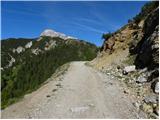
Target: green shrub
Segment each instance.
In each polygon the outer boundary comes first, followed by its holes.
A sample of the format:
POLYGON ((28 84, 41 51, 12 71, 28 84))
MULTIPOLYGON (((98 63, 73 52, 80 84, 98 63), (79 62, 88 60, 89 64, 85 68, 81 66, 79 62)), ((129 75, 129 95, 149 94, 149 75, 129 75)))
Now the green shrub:
POLYGON ((108 40, 112 35, 112 33, 108 32, 110 33, 107 33, 102 35, 102 39, 108 40))
POLYGON ((150 1, 152 2, 148 2, 141 8, 141 12, 134 17, 133 20, 137 23, 141 22, 139 21, 146 17, 149 13, 159 6, 159 1, 150 1))

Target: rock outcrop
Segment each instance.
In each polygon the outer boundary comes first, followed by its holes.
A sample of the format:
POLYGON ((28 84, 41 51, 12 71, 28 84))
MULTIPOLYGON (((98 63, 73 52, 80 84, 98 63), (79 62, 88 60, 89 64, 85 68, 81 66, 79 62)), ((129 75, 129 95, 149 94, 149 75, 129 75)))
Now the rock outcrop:
POLYGON ((13 63, 15 62, 15 58, 14 58, 9 54, 8 54, 10 57, 11 58, 8 65, 4 67, 7 68, 12 67, 13 63))
POLYGON ((25 51, 25 50, 26 49, 21 46, 17 47, 15 50, 15 48, 12 50, 14 54, 16 52, 19 54, 25 51))
POLYGON ((50 50, 52 48, 56 47, 57 43, 56 45, 56 41, 52 40, 48 41, 50 42, 46 42, 44 50, 45 49, 46 50, 50 50))
POLYGON ((32 41, 28 42, 25 46, 25 48, 30 48, 32 45, 32 41))
POLYGON ((109 52, 110 55, 113 51, 113 48, 115 44, 115 38, 110 37, 112 38, 108 39, 105 39, 103 49, 102 47, 103 51, 108 52, 109 52))
POLYGON ((153 68, 158 67, 159 63, 159 30, 159 8, 157 8, 147 16, 144 22, 143 29, 143 36, 140 40, 135 48, 136 52, 138 55, 135 62, 136 66, 139 68, 149 67, 151 69, 155 69, 153 68))
POLYGON ((37 48, 35 49, 33 49, 31 50, 33 54, 37 55, 41 53, 43 51, 41 49, 37 48))

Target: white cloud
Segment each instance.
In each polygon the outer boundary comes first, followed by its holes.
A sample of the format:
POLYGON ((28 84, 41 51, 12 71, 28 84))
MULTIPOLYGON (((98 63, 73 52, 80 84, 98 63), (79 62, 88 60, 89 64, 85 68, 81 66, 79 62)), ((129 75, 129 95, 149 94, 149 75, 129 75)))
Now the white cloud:
POLYGON ((76 25, 77 26, 81 29, 89 31, 92 31, 98 33, 102 33, 100 34, 104 33, 104 31, 99 29, 97 29, 93 27, 86 25, 73 22, 72 24, 76 25))

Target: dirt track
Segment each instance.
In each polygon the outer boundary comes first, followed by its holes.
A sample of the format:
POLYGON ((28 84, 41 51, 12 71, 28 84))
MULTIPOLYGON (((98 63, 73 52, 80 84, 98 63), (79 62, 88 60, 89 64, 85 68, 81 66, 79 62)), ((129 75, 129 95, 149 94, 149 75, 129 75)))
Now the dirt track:
POLYGON ((57 80, 52 80, 34 92, 25 96, 23 100, 15 104, 10 106, 2 111, 2 118, 127 118, 144 118, 144 116, 139 116, 135 108, 132 103, 133 103, 131 98, 123 92, 123 88, 119 82, 114 78, 85 65, 84 62, 72 62, 67 72, 57 80))

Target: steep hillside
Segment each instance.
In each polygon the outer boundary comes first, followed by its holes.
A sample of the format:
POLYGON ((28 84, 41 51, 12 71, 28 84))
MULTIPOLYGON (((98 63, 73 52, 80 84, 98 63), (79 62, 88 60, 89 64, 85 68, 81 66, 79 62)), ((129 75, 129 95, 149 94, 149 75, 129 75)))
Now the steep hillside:
POLYGON ((2 80, 1 84, 2 96, 2 108, 4 108, 12 103, 13 103, 19 99, 17 98, 23 97, 23 95, 36 89, 53 74, 58 67, 68 62, 73 61, 86 61, 91 60, 96 57, 97 50, 96 46, 90 43, 80 40, 75 39, 71 39, 71 37, 67 37, 67 39, 60 38, 59 36, 46 36, 45 34, 39 38, 35 39, 15 39, 13 38, 5 40, 2 40, 1 45, 2 43, 2 65, 1 69, 2 73, 2 80))
POLYGON ((127 24, 120 29, 113 33, 108 33, 103 35, 104 40, 105 39, 100 52, 99 51, 98 57, 93 60, 90 64, 96 68, 108 74, 116 76, 121 81, 125 82, 131 92, 137 99, 135 102, 135 106, 139 109, 143 110, 147 113, 149 118, 157 118, 159 111, 159 104, 158 100, 159 88, 159 5, 158 1, 152 1, 154 2, 149 2, 143 6, 141 12, 131 20, 129 20, 127 24))

